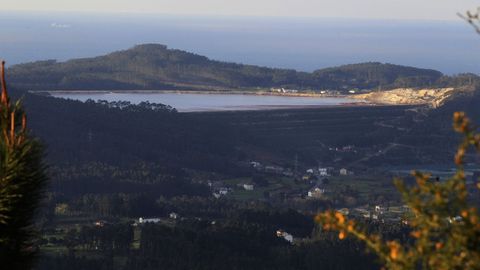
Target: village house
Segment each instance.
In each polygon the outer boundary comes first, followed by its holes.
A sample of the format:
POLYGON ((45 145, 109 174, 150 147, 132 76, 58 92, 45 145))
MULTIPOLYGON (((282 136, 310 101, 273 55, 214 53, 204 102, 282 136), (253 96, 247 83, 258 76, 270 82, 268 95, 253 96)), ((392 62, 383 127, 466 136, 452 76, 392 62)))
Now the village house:
POLYGON ((299 91, 300 90, 293 89, 277 88, 271 88, 271 92, 284 93, 298 93, 299 91))
POLYGON ((221 195, 227 195, 229 190, 227 189, 229 188, 223 187, 221 188, 220 188, 218 193, 221 195))
POLYGON ((292 244, 293 244, 293 239, 294 241, 293 235, 290 234, 282 230, 277 230, 276 235, 277 233, 277 237, 281 238, 285 238, 284 239, 292 244))
POLYGON ((318 199, 323 197, 326 191, 325 189, 317 186, 308 191, 307 195, 309 198, 313 198, 318 199))
POLYGON ((449 223, 451 224, 454 223, 462 221, 462 217, 460 216, 456 216, 454 217, 449 217, 447 218, 449 223))
POLYGON ((156 223, 158 223, 162 220, 159 218, 144 218, 140 217, 138 220, 138 224, 156 223))
POLYGON ((251 161, 250 164, 250 166, 256 169, 258 169, 262 168, 262 164, 259 162, 255 161, 251 161))
POLYGON ((319 168, 318 171, 318 175, 321 176, 329 176, 328 169, 329 168, 319 168))
POLYGON ((108 225, 108 222, 104 220, 98 220, 93 224, 97 227, 105 227, 103 226, 108 225))
POLYGON ((220 187, 219 189, 212 193, 213 196, 218 199, 219 198, 223 196, 225 196, 229 193, 229 189, 225 187, 220 187))
POLYGON ((383 207, 379 205, 376 205, 374 209, 375 212, 381 214, 383 214, 384 213, 386 209, 383 207))
POLYGON ((254 190, 254 185, 252 184, 244 184, 243 187, 245 190, 250 191, 254 190))
POLYGON ((345 168, 341 168, 339 171, 339 173, 341 176, 354 175, 354 172, 352 171, 350 171, 345 168))

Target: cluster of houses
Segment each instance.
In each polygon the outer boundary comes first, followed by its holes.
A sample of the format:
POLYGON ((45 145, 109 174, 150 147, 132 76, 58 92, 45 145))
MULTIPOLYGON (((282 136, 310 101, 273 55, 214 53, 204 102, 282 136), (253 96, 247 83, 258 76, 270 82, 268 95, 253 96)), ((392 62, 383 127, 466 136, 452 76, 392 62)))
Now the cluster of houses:
POLYGON ((218 199, 219 198, 223 196, 226 196, 231 190, 231 189, 224 187, 222 187, 218 189, 213 191, 212 194, 214 197, 218 199))
MULTIPOLYGON (((311 176, 324 177, 335 175, 343 175, 341 176, 350 175, 354 175, 354 172, 349 170, 345 168, 341 168, 337 171, 332 167, 321 167, 317 168, 311 168, 306 170, 306 173, 302 179, 307 180, 311 178, 311 176)), ((282 167, 274 165, 263 165, 259 162, 255 161, 251 161, 249 165, 257 171, 271 174, 280 175, 291 177, 295 176, 294 172, 290 169, 286 169, 282 167)))
MULTIPOLYGON (((274 93, 298 93, 301 91, 296 89, 276 88, 271 88, 270 91, 274 93)), ((317 93, 319 93, 323 95, 336 95, 345 94, 345 91, 329 90, 313 90, 317 93)), ((356 94, 360 92, 371 92, 368 90, 351 89, 346 93, 351 94, 356 94)), ((342 85, 342 89, 346 90, 350 87, 348 85, 344 85, 343 87, 342 85)))
POLYGON ((320 167, 318 168, 311 168, 306 170, 306 174, 304 175, 304 179, 310 179, 312 175, 313 176, 320 177, 327 177, 336 175, 345 176, 350 175, 354 175, 354 172, 346 168, 342 168, 338 169, 338 172, 335 168, 331 167, 320 167))
POLYGON ((298 93, 299 91, 300 90, 293 89, 277 88, 270 88, 271 92, 278 93, 298 93))
POLYGON ((408 221, 403 219, 406 213, 410 212, 410 209, 407 205, 386 207, 381 205, 375 205, 372 207, 358 207, 353 209, 343 208, 336 211, 338 211, 345 215, 349 215, 359 217, 376 221, 400 221, 404 224, 408 224, 408 221))
MULTIPOLYGON (((333 167, 326 167, 310 168, 305 171, 305 173, 294 173, 290 168, 286 168, 276 165, 264 165, 257 161, 250 161, 248 164, 251 168, 258 172, 277 176, 294 177, 296 182, 308 183, 314 185, 311 189, 308 190, 306 194, 302 192, 294 196, 295 198, 299 197, 313 199, 320 199, 324 198, 327 191, 323 182, 328 182, 328 176, 344 176, 353 175, 354 172, 345 168, 336 169, 333 167)), ((241 189, 247 191, 252 191, 256 189, 255 185, 248 181, 242 183, 238 183, 235 187, 226 185, 223 181, 208 181, 207 183, 211 190, 213 196, 218 199, 231 193, 234 189, 237 190, 241 189)))
MULTIPOLYGON (((212 191, 212 195, 216 198, 218 199, 222 197, 227 195, 233 191, 233 189, 229 187, 226 187, 223 182, 218 181, 214 182, 208 181, 208 185, 212 191)), ((250 183, 242 183, 237 185, 239 189, 243 189, 247 191, 253 191, 255 188, 254 184, 250 183)))
MULTIPOLYGON (((354 175, 353 171, 346 168, 335 169, 334 167, 319 167, 317 168, 310 168, 306 170, 304 174, 300 174, 302 180, 297 179, 296 181, 300 181, 307 182, 311 184, 318 183, 323 183, 326 178, 328 182, 328 177, 333 176, 345 176, 354 175)), ((293 177, 298 175, 296 175, 289 169, 285 169, 279 166, 272 165, 268 165, 264 166, 260 162, 256 161, 251 161, 250 166, 256 170, 262 172, 273 174, 293 177)), ((317 184, 309 190, 308 189, 307 196, 309 198, 318 199, 323 198, 327 191, 323 184, 317 184)), ((354 146, 346 146, 341 149, 341 151, 350 151, 354 146)), ((245 185, 243 187, 247 190, 252 190, 245 185)))
MULTIPOLYGON (((314 199, 323 199, 327 191, 326 184, 330 181, 326 178, 336 173, 335 169, 330 167, 328 168, 308 169, 302 179, 311 182, 309 183, 314 183, 315 179, 320 179, 316 181, 317 184, 310 189, 307 193, 307 198, 314 199)), ((342 176, 353 175, 353 171, 350 171, 345 168, 341 168, 338 172, 338 175, 342 176)))
MULTIPOLYGON (((147 224, 156 224, 166 220, 169 220, 167 219, 163 219, 156 217, 147 218, 141 217, 132 225, 137 226, 147 224)), ((180 215, 178 213, 172 212, 168 215, 168 218, 171 220, 175 220, 180 219, 180 215)))

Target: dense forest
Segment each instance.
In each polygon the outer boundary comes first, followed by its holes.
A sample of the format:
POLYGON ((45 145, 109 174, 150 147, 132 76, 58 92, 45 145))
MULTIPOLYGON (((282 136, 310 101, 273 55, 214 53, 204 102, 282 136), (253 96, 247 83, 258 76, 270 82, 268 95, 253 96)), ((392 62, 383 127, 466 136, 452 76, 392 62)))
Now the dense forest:
MULTIPOLYGON (((442 107, 434 109, 412 106, 347 107, 254 112, 179 113, 169 106, 145 103, 134 105, 123 102, 82 102, 37 95, 17 90, 14 97, 23 96, 33 131, 46 145, 51 182, 39 221, 43 234, 40 244, 45 252, 40 261, 39 269, 61 269, 67 265, 108 269, 154 269, 167 264, 169 269, 206 269, 214 264, 216 269, 229 269, 232 264, 239 269, 312 269, 321 264, 327 269, 349 269, 354 265, 361 269, 376 268, 374 257, 359 251, 364 247, 355 241, 339 241, 334 235, 317 232, 312 223, 312 214, 330 207, 345 207, 395 201, 394 196, 383 189, 392 182, 375 179, 382 188, 363 198, 355 183, 339 188, 326 200, 308 200, 296 195, 305 185, 291 178, 284 189, 263 189, 255 199, 214 198, 207 182, 221 182, 227 179, 252 179, 257 186, 270 185, 280 176, 255 171, 248 164, 252 160, 284 167, 293 171, 296 159, 302 171, 318 164, 336 167, 344 166, 356 171, 359 177, 368 177, 372 170, 383 170, 383 166, 395 164, 425 164, 449 162, 457 140, 451 128, 450 115, 460 107, 465 109, 473 119, 480 119, 478 92, 469 92, 453 97, 442 107), (274 233, 281 228, 304 240, 294 245, 277 238, 274 233), (133 227, 133 220, 142 217, 162 217, 162 223, 133 227), (182 219, 174 220, 168 218, 169 213, 179 213, 182 219), (334 151, 352 144, 354 151, 334 151), (196 266, 189 265, 183 258, 195 258, 196 266), (380 155, 374 154, 387 147, 391 150, 380 155), (105 226, 94 225, 97 220, 105 220, 105 226), (340 260, 342 256, 349 257, 348 261, 340 260)), ((380 231, 406 237, 399 223, 393 223, 380 231)), ((223 182, 230 190, 237 187, 227 182, 223 182)))
MULTIPOLYGON (((480 119, 479 91, 465 91, 455 94, 442 107, 435 109, 418 106, 366 106, 262 111, 181 113, 166 105, 145 103, 134 105, 124 102, 81 102, 38 95, 17 89, 13 91, 13 99, 22 98, 29 116, 30 128, 48 148, 46 159, 51 179, 37 224, 42 230, 38 244, 41 252, 37 269, 160 269, 316 269, 320 266, 326 269, 378 269, 374 255, 363 253, 364 246, 351 239, 340 241, 337 236, 323 231, 313 224, 313 214, 329 208, 360 207, 370 209, 377 204, 392 205, 399 199, 391 192, 392 186, 389 174, 384 167, 394 165, 448 164, 457 140, 451 128, 451 114, 462 107, 477 123, 480 119), (303 172, 314 166, 346 168, 355 172, 355 177, 333 176, 325 180, 312 176, 305 182, 303 172), (288 175, 256 170, 249 165, 251 161, 278 166, 292 173, 288 175), (333 192, 324 199, 314 200, 306 198, 306 190, 319 185, 333 192), (294 245, 275 234, 279 228, 295 236, 294 245), (214 197, 216 183, 235 196, 214 197), (255 186, 255 191, 246 194, 239 185, 250 180, 255 186), (138 217, 159 218, 155 224, 138 224, 138 217), (368 193, 361 189, 368 181, 375 182, 378 189, 367 186, 368 193)), ((390 237, 405 239, 409 232, 398 220, 378 221, 367 219, 368 228, 390 237)), ((355 66, 345 66, 343 72, 360 72, 355 76, 375 76, 368 72, 355 71, 355 66)), ((459 85, 476 82, 472 76, 457 77, 459 85)), ((335 77, 328 69, 320 76, 335 77)), ((384 70, 382 77, 395 77, 384 70)))
POLYGON ((211 60, 206 57, 179 50, 169 49, 165 45, 147 44, 136 46, 130 49, 116 52, 103 56, 59 62, 52 60, 16 65, 9 69, 9 79, 12 84, 23 89, 36 90, 140 90, 183 89, 190 90, 201 89, 205 90, 214 89, 243 89, 281 87, 300 90, 336 90, 345 91, 353 89, 384 89, 404 87, 441 87, 471 84, 478 81, 478 75, 466 74, 450 77, 434 70, 425 69, 373 62, 369 63, 355 64, 317 70, 312 73, 223 62, 211 60))
MULTIPOLYGON (((244 215, 237 215, 225 221, 213 224, 209 221, 188 220, 177 221, 174 227, 165 225, 151 224, 142 225, 138 247, 133 248, 136 227, 126 224, 106 225, 102 227, 88 226, 70 230, 67 234, 65 240, 70 251, 71 256, 59 256, 43 257, 36 269, 47 269, 52 270, 69 268, 73 270, 90 268, 107 270, 112 269, 138 270, 142 269, 300 269, 304 270, 315 269, 379 269, 374 255, 365 253, 363 244, 350 239, 341 242, 333 233, 313 232, 310 240, 293 245, 271 233, 279 217, 272 216, 260 221, 249 219, 244 215), (73 250, 77 250, 77 254, 84 255, 74 255, 73 250)), ((387 226, 376 222, 368 225, 372 231, 380 231, 390 237, 405 238, 409 230, 401 226, 387 226)), ((313 225, 309 224, 302 226, 305 230, 313 225)), ((300 218, 297 216, 285 216, 285 218, 300 218)), ((47 241, 60 241, 57 239, 50 239, 47 241)))

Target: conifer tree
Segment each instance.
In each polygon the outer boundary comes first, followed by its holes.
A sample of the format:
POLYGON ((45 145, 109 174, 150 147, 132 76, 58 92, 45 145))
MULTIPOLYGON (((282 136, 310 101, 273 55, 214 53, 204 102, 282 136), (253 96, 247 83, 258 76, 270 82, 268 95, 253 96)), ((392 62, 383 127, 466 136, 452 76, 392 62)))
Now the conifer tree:
POLYGON ((26 115, 19 101, 12 103, 8 96, 5 78, 5 64, 2 60, 1 68, 0 125, 0 269, 31 269, 36 252, 34 237, 35 233, 33 226, 34 216, 40 202, 47 178, 42 160, 43 154, 41 144, 28 133, 26 115))

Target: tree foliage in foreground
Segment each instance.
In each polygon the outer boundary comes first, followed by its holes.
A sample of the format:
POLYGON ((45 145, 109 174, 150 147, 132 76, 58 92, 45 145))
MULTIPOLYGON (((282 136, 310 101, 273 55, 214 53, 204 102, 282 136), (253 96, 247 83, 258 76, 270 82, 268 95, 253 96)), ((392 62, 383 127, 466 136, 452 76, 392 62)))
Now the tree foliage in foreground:
POLYGON ((1 71, 1 80, 2 90, 0 100, 0 263, 8 269, 30 269, 36 250, 33 240, 34 232, 32 223, 34 215, 39 203, 46 180, 45 168, 42 162, 42 149, 38 141, 30 137, 26 127, 26 116, 19 102, 11 103, 7 94, 4 71, 4 62, 2 62, 1 71))
MULTIPOLYGON (((469 119, 461 112, 455 112, 454 117, 454 129, 465 136, 458 149, 454 159, 458 169, 454 176, 443 182, 439 182, 432 179, 431 175, 418 172, 413 173, 416 179, 417 185, 408 188, 403 182, 396 179, 395 183, 402 196, 404 201, 411 209, 412 215, 408 222, 412 229, 411 240, 404 243, 396 240, 386 241, 379 235, 369 235, 363 227, 352 220, 348 220, 339 212, 331 211, 320 214, 316 217, 316 221, 323 225, 323 229, 340 231, 338 237, 342 239, 350 235, 364 242, 370 250, 376 253, 387 269, 480 269, 480 217, 477 209, 470 204, 468 200, 469 193, 467 187, 463 164, 468 148, 473 147, 480 152, 480 135, 471 124, 469 119)), ((480 183, 476 187, 480 189, 480 183)))

